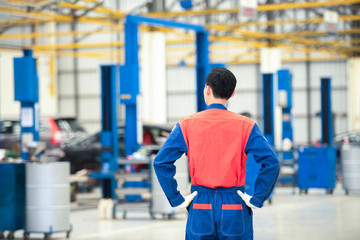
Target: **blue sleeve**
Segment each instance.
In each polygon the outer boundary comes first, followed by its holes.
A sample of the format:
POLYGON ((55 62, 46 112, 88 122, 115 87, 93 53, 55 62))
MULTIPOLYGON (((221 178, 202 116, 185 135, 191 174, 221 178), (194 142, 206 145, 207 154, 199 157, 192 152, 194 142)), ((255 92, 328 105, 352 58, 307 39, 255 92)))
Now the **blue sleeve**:
POLYGON ((177 182, 174 176, 176 172, 176 168, 174 162, 178 159, 185 153, 187 153, 187 146, 184 139, 179 123, 177 123, 167 139, 165 143, 160 150, 155 158, 153 165, 156 174, 160 184, 169 202, 172 207, 175 207, 181 204, 185 201, 183 197, 177 189, 177 182))
POLYGON ((280 171, 280 166, 279 161, 276 155, 256 124, 254 126, 250 134, 245 150, 246 155, 251 154, 254 156, 254 160, 259 164, 261 164, 261 169, 260 167, 259 173, 255 182, 254 193, 250 202, 254 205, 258 207, 262 207, 264 202, 269 197, 273 190, 280 171))

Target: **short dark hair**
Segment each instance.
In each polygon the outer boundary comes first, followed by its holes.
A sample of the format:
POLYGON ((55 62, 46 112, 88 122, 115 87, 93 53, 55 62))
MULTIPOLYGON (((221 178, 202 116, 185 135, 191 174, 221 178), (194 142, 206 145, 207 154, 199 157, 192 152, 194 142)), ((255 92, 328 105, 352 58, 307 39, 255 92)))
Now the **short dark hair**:
POLYGON ((236 79, 232 72, 227 69, 218 67, 214 67, 207 76, 206 81, 206 85, 210 86, 213 92, 214 97, 216 98, 229 99, 234 91, 235 89, 237 80, 236 79))

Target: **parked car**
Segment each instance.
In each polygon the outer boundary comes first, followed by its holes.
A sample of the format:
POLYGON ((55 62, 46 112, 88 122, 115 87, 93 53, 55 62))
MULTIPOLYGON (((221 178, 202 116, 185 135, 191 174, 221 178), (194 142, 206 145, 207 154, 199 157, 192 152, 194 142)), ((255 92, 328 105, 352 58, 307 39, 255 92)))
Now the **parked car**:
MULTIPOLYGON (((100 170, 100 157, 101 149, 100 136, 100 132, 90 135, 87 137, 66 143, 62 145, 65 155, 61 160, 64 161, 69 161, 71 166, 71 172, 74 173, 83 169, 94 170, 100 170)), ((157 125, 153 125, 145 124, 143 127, 143 145, 152 145, 153 153, 157 153, 157 152, 163 144, 172 130, 172 126, 157 125)), ((118 129, 119 149, 119 155, 124 157, 124 128, 122 124, 118 129)))
POLYGON ((334 145, 338 148, 340 148, 344 143, 348 143, 353 145, 357 145, 360 146, 360 130, 356 130, 354 131, 350 131, 338 134, 334 137, 334 145))
MULTIPOLYGON (((61 148, 61 144, 67 141, 70 141, 77 138, 81 138, 87 136, 85 129, 81 126, 75 118, 71 117, 40 117, 40 130, 39 128, 40 141, 46 142, 46 156, 53 159, 57 160, 63 157, 63 152, 61 148)), ((7 149, 12 151, 16 154, 20 154, 20 132, 21 130, 20 125, 19 118, 13 117, 14 118, 9 117, 5 118, 0 118, 0 127, 1 131, 0 136, 0 149, 7 149)))

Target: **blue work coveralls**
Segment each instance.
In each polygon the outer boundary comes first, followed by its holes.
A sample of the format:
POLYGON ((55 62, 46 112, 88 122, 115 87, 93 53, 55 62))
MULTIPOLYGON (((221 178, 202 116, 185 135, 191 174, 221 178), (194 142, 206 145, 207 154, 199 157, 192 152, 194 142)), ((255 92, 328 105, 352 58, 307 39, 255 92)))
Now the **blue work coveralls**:
POLYGON ((206 110, 181 119, 176 125, 154 160, 154 168, 161 186, 172 207, 176 207, 184 202, 184 198, 177 189, 177 183, 174 177, 176 169, 173 163, 185 153, 188 158, 190 176, 192 185, 191 192, 198 191, 197 195, 188 207, 189 214, 186 229, 186 239, 253 239, 252 210, 248 207, 237 193, 237 189, 244 192, 247 154, 252 154, 256 162, 262 165, 254 187, 254 194, 250 202, 260 208, 270 195, 275 185, 279 172, 279 162, 274 152, 260 131, 256 123, 245 117, 227 110, 222 104, 210 104, 206 110))

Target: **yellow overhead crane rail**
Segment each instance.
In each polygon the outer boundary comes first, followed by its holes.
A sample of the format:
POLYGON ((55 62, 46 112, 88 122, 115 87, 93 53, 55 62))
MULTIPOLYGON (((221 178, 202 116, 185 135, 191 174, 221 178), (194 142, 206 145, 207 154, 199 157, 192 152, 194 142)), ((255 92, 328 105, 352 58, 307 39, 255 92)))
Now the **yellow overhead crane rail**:
POLYGON ((94 12, 108 15, 110 18, 119 19, 125 18, 126 14, 127 13, 118 10, 114 10, 107 8, 98 6, 96 7, 92 7, 86 6, 82 4, 75 4, 64 2, 60 2, 58 5, 59 7, 72 9, 77 10, 90 10, 94 12))
MULTIPOLYGON (((291 9, 309 8, 318 7, 326 7, 340 5, 348 5, 353 4, 360 3, 360 0, 331 0, 327 1, 303 2, 284 3, 274 4, 270 4, 258 5, 257 10, 258 12, 267 11, 271 11, 291 9)), ((195 10, 184 11, 172 12, 168 12, 148 13, 147 16, 158 17, 171 17, 203 15, 219 14, 232 13, 238 13, 240 9, 236 8, 229 9, 217 9, 195 10)))
POLYGON ((51 0, 7 0, 8 3, 19 4, 29 6, 33 6, 42 5, 46 3, 51 2, 51 0))
MULTIPOLYGON (((229 28, 230 31, 234 28, 238 28, 252 26, 274 26, 278 25, 295 24, 312 24, 321 23, 324 21, 322 17, 314 17, 316 18, 304 19, 293 19, 281 20, 261 21, 253 21, 240 23, 222 24, 224 25, 218 24, 209 24, 206 26, 209 30, 213 27, 220 26, 225 26, 229 28)), ((345 16, 340 16, 338 17, 338 21, 360 21, 360 15, 343 15, 345 16)))
MULTIPOLYGON (((71 16, 45 12, 35 11, 29 11, 21 9, 16 8, 12 8, 0 7, 0 12, 5 12, 20 16, 36 18, 34 19, 39 20, 43 20, 61 22, 69 22, 74 21, 74 18, 71 16)), ((117 25, 112 22, 107 20, 106 18, 100 17, 89 17, 84 16, 76 18, 76 21, 80 22, 91 23, 99 24, 105 26, 112 26, 117 25)), ((33 24, 32 19, 29 19, 29 23, 27 24, 33 24)))

